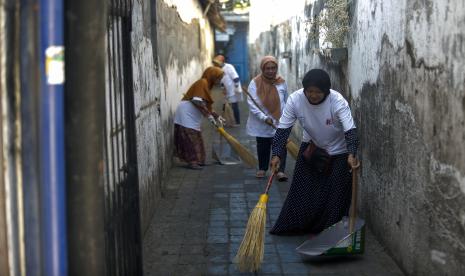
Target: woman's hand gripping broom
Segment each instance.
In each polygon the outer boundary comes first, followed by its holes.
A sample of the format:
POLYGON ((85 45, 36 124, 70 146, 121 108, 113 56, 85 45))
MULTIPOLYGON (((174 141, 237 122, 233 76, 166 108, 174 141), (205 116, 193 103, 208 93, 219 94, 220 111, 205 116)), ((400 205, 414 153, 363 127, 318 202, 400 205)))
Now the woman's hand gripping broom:
MULTIPOLYGON (((287 142, 286 147, 288 151, 295 160, 297 160, 298 152, 299 152, 299 148, 293 141, 289 139, 287 142)), ((253 97, 249 94, 248 90, 244 87, 243 86, 243 90, 245 94, 249 97, 254 104, 261 112, 267 116, 269 116, 264 111, 258 104, 253 97)), ((272 123, 270 123, 266 122, 275 129, 277 129, 277 127, 272 123)))
POLYGON ((265 227, 266 223, 266 205, 268 201, 268 192, 276 173, 275 170, 269 179, 264 193, 260 195, 259 200, 252 212, 249 218, 244 236, 237 253, 235 259, 238 269, 242 272, 251 272, 258 271, 263 260, 264 252, 265 227))
POLYGON ((211 120, 209 116, 209 119, 216 128, 217 130, 225 139, 233 149, 245 163, 249 166, 253 168, 257 166, 258 162, 254 155, 236 139, 224 130, 223 124, 220 119, 220 123, 218 124, 215 119, 211 120))

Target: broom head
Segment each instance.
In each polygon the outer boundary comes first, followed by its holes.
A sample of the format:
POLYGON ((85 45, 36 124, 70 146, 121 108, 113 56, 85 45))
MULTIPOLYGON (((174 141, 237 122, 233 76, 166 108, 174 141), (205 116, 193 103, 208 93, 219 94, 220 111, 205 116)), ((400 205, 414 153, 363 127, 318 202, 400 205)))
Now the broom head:
POLYGON ((223 136, 233 149, 246 164, 251 167, 256 167, 258 163, 258 162, 254 155, 246 148, 241 144, 232 136, 225 131, 223 127, 218 127, 217 129, 219 133, 223 136))
POLYGON ((288 151, 292 156, 295 160, 297 160, 298 152, 299 152, 299 148, 293 141, 289 140, 288 141, 286 146, 288 151))
POLYGON ((266 206, 268 199, 268 194, 262 194, 257 204, 253 210, 249 218, 244 236, 236 255, 235 261, 240 272, 251 272, 258 271, 263 260, 264 252, 265 227, 266 223, 266 206))

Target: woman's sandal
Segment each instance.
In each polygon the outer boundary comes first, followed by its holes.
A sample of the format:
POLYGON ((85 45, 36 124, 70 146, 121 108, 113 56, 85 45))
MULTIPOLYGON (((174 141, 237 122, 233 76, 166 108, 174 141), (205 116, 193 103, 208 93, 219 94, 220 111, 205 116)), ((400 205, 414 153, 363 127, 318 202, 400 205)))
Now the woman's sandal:
POLYGON ((266 174, 267 173, 263 170, 260 170, 256 172, 256 178, 264 178, 266 174))
POLYGON ((288 180, 288 178, 286 174, 282 172, 278 172, 277 177, 278 181, 280 182, 284 182, 288 180))
POLYGON ((188 167, 189 169, 196 170, 202 170, 203 168, 203 167, 197 164, 189 164, 188 167))

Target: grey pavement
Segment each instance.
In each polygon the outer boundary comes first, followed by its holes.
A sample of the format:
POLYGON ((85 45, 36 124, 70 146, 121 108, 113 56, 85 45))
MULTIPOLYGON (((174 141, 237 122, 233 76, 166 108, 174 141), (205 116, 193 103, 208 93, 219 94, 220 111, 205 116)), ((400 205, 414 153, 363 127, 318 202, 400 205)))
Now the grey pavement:
MULTIPOLYGON (((233 260, 243 236, 249 214, 254 207, 266 184, 266 179, 255 179, 255 169, 247 168, 244 164, 228 165, 217 165, 209 158, 210 165, 199 171, 187 169, 183 164, 175 164, 165 182, 164 197, 160 199, 150 226, 144 236, 143 249, 144 275, 254 275, 253 273, 241 273, 237 271, 233 260)), ((261 270, 256 275, 323 275, 327 276, 346 275, 404 275, 367 228, 365 254, 356 256, 330 257, 326 256, 310 259, 303 259, 294 249, 308 238, 307 236, 273 236, 266 232, 265 247, 265 255, 261 270)), ((276 220, 290 184, 290 182, 275 182, 270 190, 267 208, 267 231, 276 220)), ((255 153, 255 140, 244 133, 245 119, 241 127, 225 129, 255 153)), ((208 145, 212 139, 219 139, 210 126, 205 125, 204 137, 208 145)), ((289 155, 286 172, 291 176, 294 168, 294 162, 289 155)), ((245 106, 241 106, 242 118, 247 115, 245 106)))

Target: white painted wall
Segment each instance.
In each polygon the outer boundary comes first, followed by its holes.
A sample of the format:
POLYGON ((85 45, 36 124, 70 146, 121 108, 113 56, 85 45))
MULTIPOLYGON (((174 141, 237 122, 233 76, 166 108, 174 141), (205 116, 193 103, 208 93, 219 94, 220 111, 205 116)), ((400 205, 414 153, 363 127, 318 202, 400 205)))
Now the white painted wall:
POLYGON ((196 1, 188 0, 163 0, 164 3, 169 6, 176 9, 178 13, 181 20, 185 23, 189 24, 191 23, 193 19, 197 19, 202 18, 201 7, 200 2, 196 1))
POLYGON ((249 42, 253 43, 262 32, 266 32, 271 26, 275 26, 288 20, 303 12, 303 7, 306 1, 294 0, 287 1, 277 0, 251 0, 250 15, 249 19, 250 25, 249 42))
POLYGON ((157 26, 150 26, 149 11, 150 7, 147 1, 138 0, 134 2, 132 19, 133 25, 132 37, 133 53, 133 70, 137 135, 137 144, 139 184, 141 208, 142 230, 146 228, 154 210, 155 204, 162 188, 162 180, 171 166, 173 149, 173 124, 172 120, 176 108, 181 99, 183 94, 193 82, 200 78, 204 69, 211 64, 211 59, 213 55, 213 36, 212 27, 204 16, 199 2, 195 0, 165 0, 157 5, 157 26), (157 27, 158 38, 155 46, 146 29, 157 27), (186 52, 197 44, 199 48, 192 55, 179 53, 186 52), (177 30, 189 29, 187 36, 177 30), (153 56, 154 47, 158 56, 153 56), (204 41, 199 44, 199 38, 204 41))

